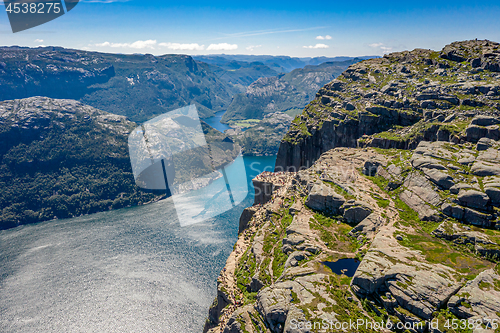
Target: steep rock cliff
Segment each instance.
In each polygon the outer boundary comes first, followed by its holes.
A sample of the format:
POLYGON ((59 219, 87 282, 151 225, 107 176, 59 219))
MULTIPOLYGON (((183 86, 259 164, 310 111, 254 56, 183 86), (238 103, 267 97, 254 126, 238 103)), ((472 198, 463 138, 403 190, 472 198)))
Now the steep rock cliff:
MULTIPOLYGON (((461 143, 477 133, 478 127, 465 131, 473 115, 497 115, 500 109, 499 93, 500 87, 500 45, 494 42, 474 40, 449 44, 440 52, 419 49, 388 54, 382 58, 366 60, 351 66, 339 77, 319 90, 316 97, 292 123, 291 129, 281 142, 275 170, 297 170, 302 167, 309 167, 324 152, 335 147, 347 147, 368 146, 406 149, 415 147, 420 140, 430 141, 443 140, 461 143)), ((498 133, 493 130, 487 137, 498 139, 498 133)))

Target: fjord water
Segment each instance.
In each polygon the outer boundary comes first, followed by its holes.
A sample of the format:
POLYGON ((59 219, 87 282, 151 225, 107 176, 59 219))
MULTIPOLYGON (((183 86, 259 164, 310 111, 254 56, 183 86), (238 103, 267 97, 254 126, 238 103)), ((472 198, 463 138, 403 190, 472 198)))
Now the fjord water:
POLYGON ((247 177, 240 177, 241 181, 249 184, 249 193, 245 200, 235 208, 205 222, 182 227, 177 220, 171 199, 144 206, 123 209, 70 219, 50 221, 32 225, 28 225, 0 232, 0 332, 175 332, 201 332, 210 305, 216 294, 216 279, 237 239, 238 221, 242 210, 253 203, 253 188, 250 180, 263 170, 274 170, 275 157, 244 157, 247 177))
POLYGON ((231 127, 227 125, 220 122, 222 117, 226 111, 222 111, 216 112, 214 116, 207 118, 203 119, 207 124, 221 132, 223 132, 227 129, 231 129, 231 127))

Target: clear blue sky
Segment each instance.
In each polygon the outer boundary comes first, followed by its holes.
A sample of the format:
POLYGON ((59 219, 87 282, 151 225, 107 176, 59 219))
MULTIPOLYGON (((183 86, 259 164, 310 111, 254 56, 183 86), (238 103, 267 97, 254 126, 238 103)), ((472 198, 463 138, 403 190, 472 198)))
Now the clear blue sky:
POLYGON ((117 53, 141 53, 164 54, 173 53, 196 54, 262 54, 300 56, 381 55, 387 52, 418 48, 440 49, 452 41, 478 38, 500 41, 500 1, 436 1, 412 1, 406 4, 399 1, 284 1, 262 0, 238 2, 234 0, 198 1, 132 0, 83 0, 69 13, 51 22, 24 32, 12 34, 5 10, 0 7, 0 45, 18 45, 27 46, 50 45, 117 53))

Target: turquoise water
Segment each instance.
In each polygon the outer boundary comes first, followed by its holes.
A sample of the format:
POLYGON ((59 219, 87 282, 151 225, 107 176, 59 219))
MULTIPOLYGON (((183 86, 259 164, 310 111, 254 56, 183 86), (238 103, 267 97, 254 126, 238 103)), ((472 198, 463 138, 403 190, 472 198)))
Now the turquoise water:
POLYGON ((225 111, 219 111, 221 112, 217 112, 214 116, 207 118, 203 119, 203 121, 204 121, 214 128, 221 132, 224 132, 224 130, 229 129, 231 129, 231 127, 227 125, 220 122, 223 115, 224 115, 225 111))
MULTIPOLYGON (((129 208, 70 219, 51 221, 0 231, 0 332, 177 332, 201 332, 210 305, 216 294, 216 279, 237 239, 238 221, 242 210, 253 203, 252 178, 262 171, 274 169, 275 157, 244 157, 246 177, 242 177, 236 168, 228 168, 228 177, 247 183, 249 190, 247 197, 236 207, 204 222, 181 227, 171 198, 151 205, 129 208)), ((181 208, 189 209, 189 202, 185 202, 181 208)))

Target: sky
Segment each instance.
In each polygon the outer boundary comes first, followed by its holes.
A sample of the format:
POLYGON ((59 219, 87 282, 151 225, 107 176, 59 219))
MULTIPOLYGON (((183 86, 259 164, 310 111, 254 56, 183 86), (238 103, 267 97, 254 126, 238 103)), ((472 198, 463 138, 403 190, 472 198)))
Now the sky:
POLYGON ((248 1, 226 0, 203 1, 137 0, 81 0, 73 10, 55 20, 23 32, 12 33, 6 13, 0 6, 0 46, 54 46, 114 53, 187 54, 193 55, 208 54, 248 54, 285 55, 297 57, 382 55, 390 52, 423 48, 438 50, 454 41, 478 38, 500 42, 500 1, 485 0, 480 2, 456 0, 452 1, 374 1, 286 1, 260 0, 248 1))

